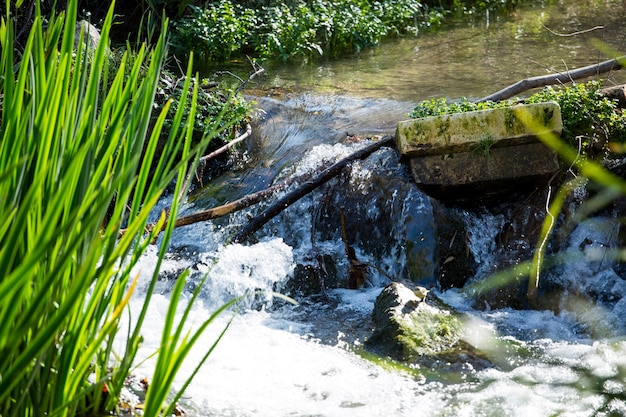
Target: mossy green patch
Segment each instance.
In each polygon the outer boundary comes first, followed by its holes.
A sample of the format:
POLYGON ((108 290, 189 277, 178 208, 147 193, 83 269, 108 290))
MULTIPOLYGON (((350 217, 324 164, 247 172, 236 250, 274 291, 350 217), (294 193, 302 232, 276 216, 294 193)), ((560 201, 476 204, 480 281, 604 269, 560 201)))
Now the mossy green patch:
POLYGON ((440 353, 449 349, 459 341, 462 328, 462 324, 457 316, 445 311, 434 310, 429 308, 419 308, 411 313, 396 319, 400 329, 397 341, 402 347, 402 356, 408 359, 423 355, 430 355, 440 353))
MULTIPOLYGON (((610 143, 623 143, 626 139, 626 118, 623 113, 611 99, 602 95, 600 81, 591 81, 587 83, 580 83, 561 88, 547 87, 525 99, 524 104, 555 102, 560 106, 563 125, 562 138, 575 149, 582 145, 582 151, 593 156, 597 155, 599 148, 601 153, 606 153, 610 143)), ((492 102, 471 102, 464 98, 454 102, 447 102, 443 97, 419 102, 411 114, 411 118, 420 118, 428 116, 447 115, 513 106, 518 102, 514 99, 492 102)), ((513 135, 522 125, 516 117, 513 111, 506 111, 505 124, 513 135)), ((550 126, 553 122, 554 114, 549 110, 535 116, 546 126, 550 126)))

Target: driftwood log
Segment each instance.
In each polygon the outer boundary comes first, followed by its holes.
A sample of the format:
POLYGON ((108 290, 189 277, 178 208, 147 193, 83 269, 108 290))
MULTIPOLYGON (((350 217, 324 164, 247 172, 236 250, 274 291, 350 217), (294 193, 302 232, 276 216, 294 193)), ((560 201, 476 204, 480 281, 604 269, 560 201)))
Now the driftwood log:
POLYGON ((242 242, 262 227, 270 220, 298 200, 340 173, 346 165, 354 161, 365 158, 377 150, 384 146, 390 146, 394 141, 394 136, 386 136, 381 139, 365 147, 332 165, 308 180, 296 189, 288 193, 258 215, 250 220, 233 238, 233 242, 242 242))
POLYGON ((622 56, 617 58, 605 61, 598 64, 588 66, 569 71, 546 75, 533 77, 522 80, 486 97, 480 99, 478 102, 491 101, 498 101, 507 99, 531 89, 538 88, 559 83, 564 83, 605 73, 614 70, 622 69, 626 61, 626 56, 622 56))

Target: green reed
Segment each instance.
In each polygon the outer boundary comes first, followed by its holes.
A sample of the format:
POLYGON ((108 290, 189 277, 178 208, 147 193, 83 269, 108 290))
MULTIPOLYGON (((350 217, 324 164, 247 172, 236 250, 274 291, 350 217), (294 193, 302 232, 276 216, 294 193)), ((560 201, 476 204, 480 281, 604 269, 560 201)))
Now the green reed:
MULTIPOLYGON (((532 119, 524 109, 518 109, 516 116, 527 126, 536 133, 538 138, 549 148, 556 152, 563 161, 576 169, 580 176, 562 184, 547 210, 538 242, 530 268, 527 295, 528 300, 532 304, 536 303, 540 277, 545 256, 547 243, 554 229, 556 218, 561 212, 566 197, 588 179, 600 186, 603 190, 600 194, 600 198, 586 203, 574 214, 573 219, 579 221, 592 212, 607 205, 626 194, 626 182, 618 176, 612 173, 599 162, 581 154, 566 143, 559 137, 551 132, 542 132, 538 121, 532 119)), ((618 260, 623 256, 621 251, 615 251, 618 260)))
MULTIPOLYGON (((0 416, 55 416, 96 415, 114 410, 125 378, 130 373, 141 339, 142 326, 174 225, 164 213, 153 233, 144 234, 149 214, 169 184, 178 177, 176 195, 181 195, 183 180, 215 132, 206 135, 199 145, 191 147, 192 121, 196 108, 197 86, 189 99, 183 94, 168 133, 162 129, 170 105, 166 105, 154 123, 150 123, 155 93, 166 52, 167 21, 163 23, 160 40, 150 49, 141 47, 132 61, 126 53, 115 71, 108 64, 108 36, 114 18, 112 4, 101 31, 102 40, 95 50, 86 50, 83 42, 74 42, 77 0, 71 0, 65 13, 50 18, 45 25, 38 6, 28 39, 19 55, 14 46, 15 27, 5 15, 0 22, 0 217, 0 385, 0 416), (115 352, 113 347, 137 279, 132 269, 160 229, 164 228, 158 260, 140 313, 130 329, 125 329, 125 351, 115 352), (164 152, 157 154, 157 143, 161 135, 167 136, 164 152)), ((158 351, 157 370, 146 400, 146 415, 162 415, 177 367, 198 334, 182 334, 183 322, 174 327, 174 315, 186 277, 182 275, 171 298, 162 348, 158 351)), ((175 219, 178 201, 174 201, 168 216, 175 219)), ((201 332, 226 305, 201 326, 201 332)), ((183 92, 192 90, 189 75, 183 92)))

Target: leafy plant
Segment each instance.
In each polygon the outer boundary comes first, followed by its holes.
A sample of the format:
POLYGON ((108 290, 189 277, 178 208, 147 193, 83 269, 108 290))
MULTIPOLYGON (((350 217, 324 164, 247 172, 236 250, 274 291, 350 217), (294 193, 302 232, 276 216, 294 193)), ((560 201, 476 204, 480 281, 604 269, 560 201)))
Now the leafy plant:
MULTIPOLYGON (((216 131, 212 129, 195 148, 191 145, 193 121, 197 105, 198 83, 192 88, 190 69, 183 90, 193 89, 193 94, 181 98, 169 130, 164 151, 157 155, 156 148, 170 104, 166 103, 153 125, 151 121, 155 92, 165 56, 167 23, 163 23, 160 38, 152 50, 141 48, 132 61, 124 53, 116 72, 110 72, 107 41, 113 19, 113 4, 102 26, 102 40, 95 51, 86 53, 81 42, 74 46, 77 0, 68 1, 66 13, 51 17, 46 25, 38 7, 20 62, 14 57, 14 28, 10 20, 0 20, 0 94, 2 98, 0 125, 0 214, 5 220, 0 228, 0 347, 0 416, 93 415, 112 412, 141 342, 141 330, 175 222, 167 222, 156 265, 137 322, 129 331, 124 352, 113 352, 113 342, 119 331, 120 321, 136 285, 133 268, 159 229, 143 237, 149 214, 172 180, 185 177, 189 162, 197 159, 216 131), (120 237, 121 226, 127 231, 120 237)), ((195 337, 181 333, 184 322, 174 327, 173 316, 185 278, 183 274, 173 294, 157 368, 151 385, 158 387, 146 399, 146 415, 160 415, 172 385, 172 377, 195 337)), ((175 219, 179 202, 174 201, 169 216, 175 219)), ((176 195, 180 195, 183 181, 177 181, 176 195)), ((164 212, 159 221, 163 227, 167 219, 164 212)), ((213 315, 200 330, 214 319, 213 315)))
MULTIPOLYGON (((164 70, 161 75, 155 98, 155 108, 160 111, 166 104, 171 102, 171 108, 175 111, 179 105, 179 99, 186 94, 189 100, 197 84, 197 106, 193 120, 194 125, 193 144, 198 143, 206 134, 216 130, 214 139, 219 139, 223 142, 227 142, 232 138, 231 129, 240 127, 249 116, 251 104, 245 100, 243 96, 229 87, 212 82, 207 79, 198 80, 192 77, 189 81, 192 88, 185 90, 185 77, 177 77, 168 71, 164 70)), ((164 125, 166 132, 173 121, 169 115, 165 120, 164 125)), ((189 113, 187 108, 185 116, 189 113)))
POLYGON ((586 83, 575 84, 561 89, 555 89, 548 87, 526 99, 527 104, 545 101, 556 101, 561 107, 563 122, 563 139, 573 146, 578 147, 579 145, 591 155, 605 152, 608 141, 622 142, 626 141, 626 119, 613 101, 601 94, 601 84, 597 80, 586 83))
POLYGON ((180 56, 186 56, 191 50, 203 61, 221 61, 228 60, 234 52, 244 49, 249 40, 249 31, 257 24, 256 15, 253 9, 247 9, 228 0, 212 4, 208 7, 203 9, 195 6, 189 6, 192 12, 191 16, 182 18, 174 24, 175 32, 173 46, 180 56))
POLYGON ((317 0, 286 2, 268 1, 234 2, 227 0, 212 3, 203 8, 190 6, 192 13, 175 23, 174 42, 176 53, 182 57, 192 50, 205 61, 220 62, 241 54, 255 54, 259 57, 286 60, 301 57, 337 56, 341 54, 358 52, 365 48, 375 46, 387 35, 416 34, 420 26, 429 26, 437 23, 439 14, 430 11, 417 0, 395 0, 391 2, 352 0, 343 0, 331 2, 327 0, 317 0))

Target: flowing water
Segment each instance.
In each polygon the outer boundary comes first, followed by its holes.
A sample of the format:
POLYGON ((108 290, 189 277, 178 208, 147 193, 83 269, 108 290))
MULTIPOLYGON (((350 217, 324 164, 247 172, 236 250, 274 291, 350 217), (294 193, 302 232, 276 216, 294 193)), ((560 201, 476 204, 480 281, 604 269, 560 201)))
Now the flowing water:
MULTIPOLYGON (((626 329, 626 282, 614 272, 618 266, 597 256, 614 242, 619 226, 612 218, 591 219, 580 224, 569 237, 567 250, 582 256, 554 272, 554 279, 566 283, 573 294, 594 291, 594 283, 602 283, 604 303, 552 310, 474 309, 472 300, 456 289, 437 293, 438 297, 467 315, 465 339, 485 352, 493 366, 478 368, 460 356, 455 363, 434 363, 435 372, 423 365, 403 366, 363 354, 362 343, 370 333, 373 302, 389 278, 377 273, 361 290, 328 289, 328 301, 317 295, 297 297, 297 307, 272 297, 271 291, 289 290, 288 282, 298 264, 309 263, 314 208, 322 196, 316 193, 298 202, 256 234, 251 243, 223 245, 230 235, 248 220, 246 212, 176 230, 164 274, 173 277, 184 268, 191 268, 190 291, 205 272, 210 275, 199 304, 194 306, 190 326, 198 326, 220 305, 234 296, 251 294, 187 392, 183 402, 191 416, 481 416, 626 415, 626 329)), ((417 101, 431 97, 482 97, 523 78, 586 65, 606 59, 593 38, 618 50, 626 50, 622 21, 624 10, 620 1, 549 1, 505 16, 480 16, 437 32, 393 41, 341 61, 267 67, 264 77, 254 80, 247 92, 262 111, 253 137, 243 149, 239 167, 191 195, 185 213, 198 211, 263 188, 278 178, 299 174, 353 152, 361 144, 352 137, 392 134, 397 121, 405 118, 417 101), (595 28, 575 36, 564 35, 595 28)), ((474 280, 481 280, 493 264, 494 238, 506 220, 499 216, 465 213, 469 247, 480 266, 474 280)), ((163 279, 161 293, 153 301, 140 355, 147 357, 158 348, 171 282, 163 279)), ((179 387, 231 318, 227 313, 211 326, 190 355, 179 378, 179 387)), ((365 247, 355 247, 360 260, 393 270, 404 252, 398 246, 379 259, 365 247)), ((317 241, 319 251, 339 259, 346 256, 340 236, 317 241)), ((147 279, 154 263, 156 248, 140 261, 139 270, 147 279)), ((369 177, 368 167, 359 165, 350 174, 366 182, 369 177)), ((148 358, 136 371, 150 377, 153 360, 148 358)), ((345 274, 347 261, 337 261, 338 274, 345 274)), ((141 289, 132 301, 132 309, 140 307, 141 289)), ((602 77, 618 83, 623 76, 617 73, 602 77)))

